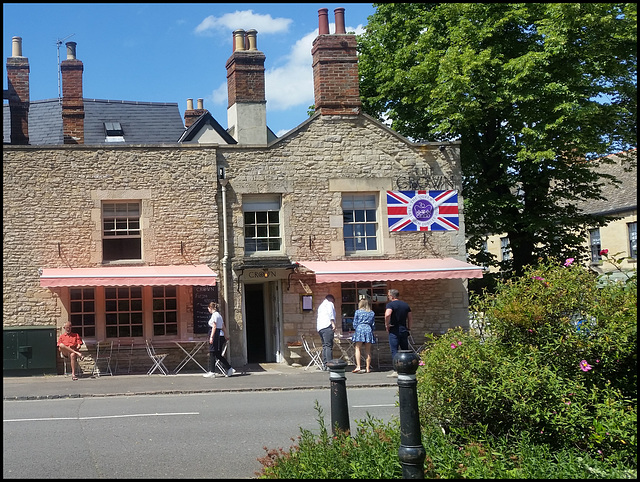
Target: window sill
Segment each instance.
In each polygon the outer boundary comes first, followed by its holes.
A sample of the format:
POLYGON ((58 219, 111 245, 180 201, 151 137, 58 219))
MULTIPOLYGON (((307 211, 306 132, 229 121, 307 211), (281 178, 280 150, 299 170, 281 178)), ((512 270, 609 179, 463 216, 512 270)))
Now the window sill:
POLYGON ((121 260, 103 261, 102 264, 105 265, 145 265, 145 261, 143 260, 135 259, 131 259, 129 260, 121 260))

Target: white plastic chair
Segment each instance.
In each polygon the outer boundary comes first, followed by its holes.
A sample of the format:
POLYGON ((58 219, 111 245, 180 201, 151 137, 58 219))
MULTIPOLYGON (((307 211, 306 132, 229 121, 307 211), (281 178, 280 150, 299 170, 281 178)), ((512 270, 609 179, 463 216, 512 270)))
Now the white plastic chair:
POLYGON ((164 375, 168 375, 168 370, 162 361, 167 357, 168 353, 156 353, 154 348, 150 340, 145 340, 146 344, 147 352, 153 364, 149 370, 147 374, 150 375, 159 369, 164 375))
POLYGON ((107 372, 110 376, 114 375, 111 369, 111 361, 112 355, 113 341, 103 341, 96 344, 96 355, 94 360, 94 364, 92 370, 92 376, 100 377, 101 373, 100 364, 104 364, 104 370, 102 370, 102 374, 106 374, 107 372))
POLYGON ((305 368, 306 371, 310 366, 314 365, 321 370, 325 369, 322 359, 322 348, 317 347, 311 336, 311 345, 304 334, 301 334, 302 343, 305 350, 310 357, 310 361, 305 368))

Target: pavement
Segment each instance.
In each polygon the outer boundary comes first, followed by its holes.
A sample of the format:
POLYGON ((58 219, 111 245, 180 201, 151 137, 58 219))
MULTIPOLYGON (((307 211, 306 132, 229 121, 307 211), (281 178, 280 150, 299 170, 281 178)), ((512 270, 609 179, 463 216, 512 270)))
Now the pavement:
MULTIPOLYGON (((201 371, 184 371, 177 375, 145 374, 120 375, 93 377, 85 375, 74 381, 70 375, 52 375, 9 377, 3 377, 3 400, 26 400, 144 395, 255 391, 318 389, 326 389, 331 387, 330 372, 278 363, 247 364, 236 369, 236 373, 230 377, 218 375, 214 378, 204 378, 201 371)), ((344 375, 346 379, 345 384, 346 388, 368 387, 397 386, 397 378, 387 376, 393 373, 391 369, 384 371, 375 370, 369 373, 352 373, 353 365, 345 367, 344 375)))

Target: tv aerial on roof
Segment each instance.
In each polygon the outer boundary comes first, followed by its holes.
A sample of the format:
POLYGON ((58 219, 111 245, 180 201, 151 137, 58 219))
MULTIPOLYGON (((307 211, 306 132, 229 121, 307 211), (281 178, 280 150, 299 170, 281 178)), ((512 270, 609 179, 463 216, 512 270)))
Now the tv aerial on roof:
POLYGON ((59 103, 61 100, 62 95, 61 92, 61 80, 60 57, 60 47, 64 42, 66 40, 71 37, 75 35, 76 34, 71 34, 61 39, 57 39, 56 43, 57 49, 57 53, 58 75, 58 93, 59 103))

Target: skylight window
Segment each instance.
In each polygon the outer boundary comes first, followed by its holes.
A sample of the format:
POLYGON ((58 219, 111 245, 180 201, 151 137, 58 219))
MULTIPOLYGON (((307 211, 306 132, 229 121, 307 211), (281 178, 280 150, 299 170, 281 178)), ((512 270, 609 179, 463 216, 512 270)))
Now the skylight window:
POLYGON ((104 122, 105 131, 106 135, 105 138, 105 142, 125 142, 123 130, 121 124, 118 122, 104 122))
POLYGON ((124 134, 120 123, 118 122, 105 122, 104 125, 105 126, 106 136, 110 137, 117 136, 123 136, 124 134))

